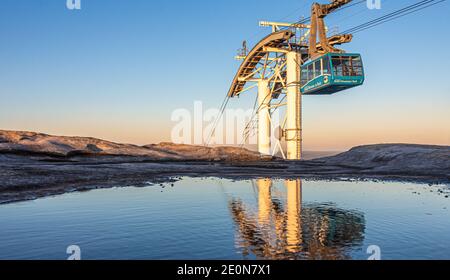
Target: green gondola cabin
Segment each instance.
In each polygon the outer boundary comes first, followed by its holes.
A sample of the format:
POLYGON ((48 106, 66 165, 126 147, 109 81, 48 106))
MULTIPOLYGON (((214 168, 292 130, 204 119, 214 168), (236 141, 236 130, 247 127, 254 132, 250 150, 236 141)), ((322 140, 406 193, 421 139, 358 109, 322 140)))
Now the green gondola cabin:
POLYGON ((327 95, 358 86, 362 85, 364 82, 364 71, 361 56, 358 54, 332 53, 328 53, 302 65, 301 70, 301 92, 305 95, 327 95))

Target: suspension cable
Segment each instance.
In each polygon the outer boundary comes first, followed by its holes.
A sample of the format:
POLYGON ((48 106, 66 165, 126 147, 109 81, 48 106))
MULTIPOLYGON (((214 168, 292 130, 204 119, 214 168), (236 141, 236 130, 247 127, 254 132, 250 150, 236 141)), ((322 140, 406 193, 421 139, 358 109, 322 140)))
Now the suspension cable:
POLYGON ((402 17, 414 12, 422 10, 426 8, 447 0, 442 0, 435 2, 438 0, 424 0, 411 5, 405 7, 390 13, 375 19, 346 30, 340 34, 349 34, 359 32, 373 27, 392 20, 402 17))

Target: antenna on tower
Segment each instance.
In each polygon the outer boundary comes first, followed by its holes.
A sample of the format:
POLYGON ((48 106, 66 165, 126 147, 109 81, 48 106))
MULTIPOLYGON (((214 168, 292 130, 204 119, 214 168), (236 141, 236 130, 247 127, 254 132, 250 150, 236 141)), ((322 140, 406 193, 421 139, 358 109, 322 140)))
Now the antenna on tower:
POLYGON ((243 60, 247 57, 248 53, 247 42, 245 39, 242 44, 242 48, 238 49, 237 54, 235 57, 236 60, 243 60))

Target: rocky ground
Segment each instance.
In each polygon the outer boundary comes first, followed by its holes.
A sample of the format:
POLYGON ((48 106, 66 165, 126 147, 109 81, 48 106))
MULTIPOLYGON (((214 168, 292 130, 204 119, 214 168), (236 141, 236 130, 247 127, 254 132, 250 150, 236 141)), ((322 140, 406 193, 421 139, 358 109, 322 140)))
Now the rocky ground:
POLYGON ((393 144, 363 146, 354 148, 347 152, 335 156, 296 162, 288 162, 266 156, 244 149, 232 147, 216 147, 212 148, 200 146, 178 145, 167 143, 143 146, 116 143, 92 138, 76 137, 61 137, 29 132, 0 131, 0 203, 5 203, 31 199, 68 192, 119 186, 142 186, 176 180, 181 176, 203 177, 210 176, 234 179, 248 179, 261 177, 288 178, 300 177, 305 178, 323 178, 330 179, 343 178, 397 180, 411 180, 432 183, 450 183, 450 146, 437 146, 393 144))
POLYGON ((177 145, 170 143, 164 143, 142 146, 127 144, 121 144, 94 138, 80 137, 54 136, 40 133, 0 130, 0 153, 5 154, 9 153, 14 154, 47 156, 53 158, 70 159, 74 159, 82 157, 89 157, 101 160, 114 157, 121 159, 121 157, 127 157, 134 160, 179 161, 193 160, 214 161, 230 161, 234 160, 245 161, 257 161, 265 158, 258 153, 243 149, 232 147, 217 147, 213 148, 201 146, 177 145))

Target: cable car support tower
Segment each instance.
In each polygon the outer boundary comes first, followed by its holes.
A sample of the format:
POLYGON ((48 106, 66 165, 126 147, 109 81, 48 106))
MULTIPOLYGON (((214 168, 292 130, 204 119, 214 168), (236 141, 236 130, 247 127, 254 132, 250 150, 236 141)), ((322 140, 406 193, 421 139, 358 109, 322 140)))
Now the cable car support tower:
POLYGON ((286 141, 286 159, 291 160, 302 160, 302 85, 301 81, 302 65, 308 61, 329 53, 339 54, 345 52, 333 46, 352 41, 352 35, 342 34, 327 37, 327 29, 323 19, 332 12, 351 2, 353 0, 334 0, 327 4, 313 3, 311 11, 310 25, 303 21, 297 23, 271 22, 264 21, 260 22, 260 26, 272 28, 272 32, 255 45, 248 53, 245 42, 243 51, 237 58, 243 60, 228 92, 230 98, 236 97, 256 86, 258 91, 257 102, 257 127, 258 151, 263 154, 272 155, 271 135, 272 131, 271 116, 273 112, 282 106, 286 106, 286 114, 281 126, 279 138, 286 141), (320 39, 317 43, 317 34, 320 39))

